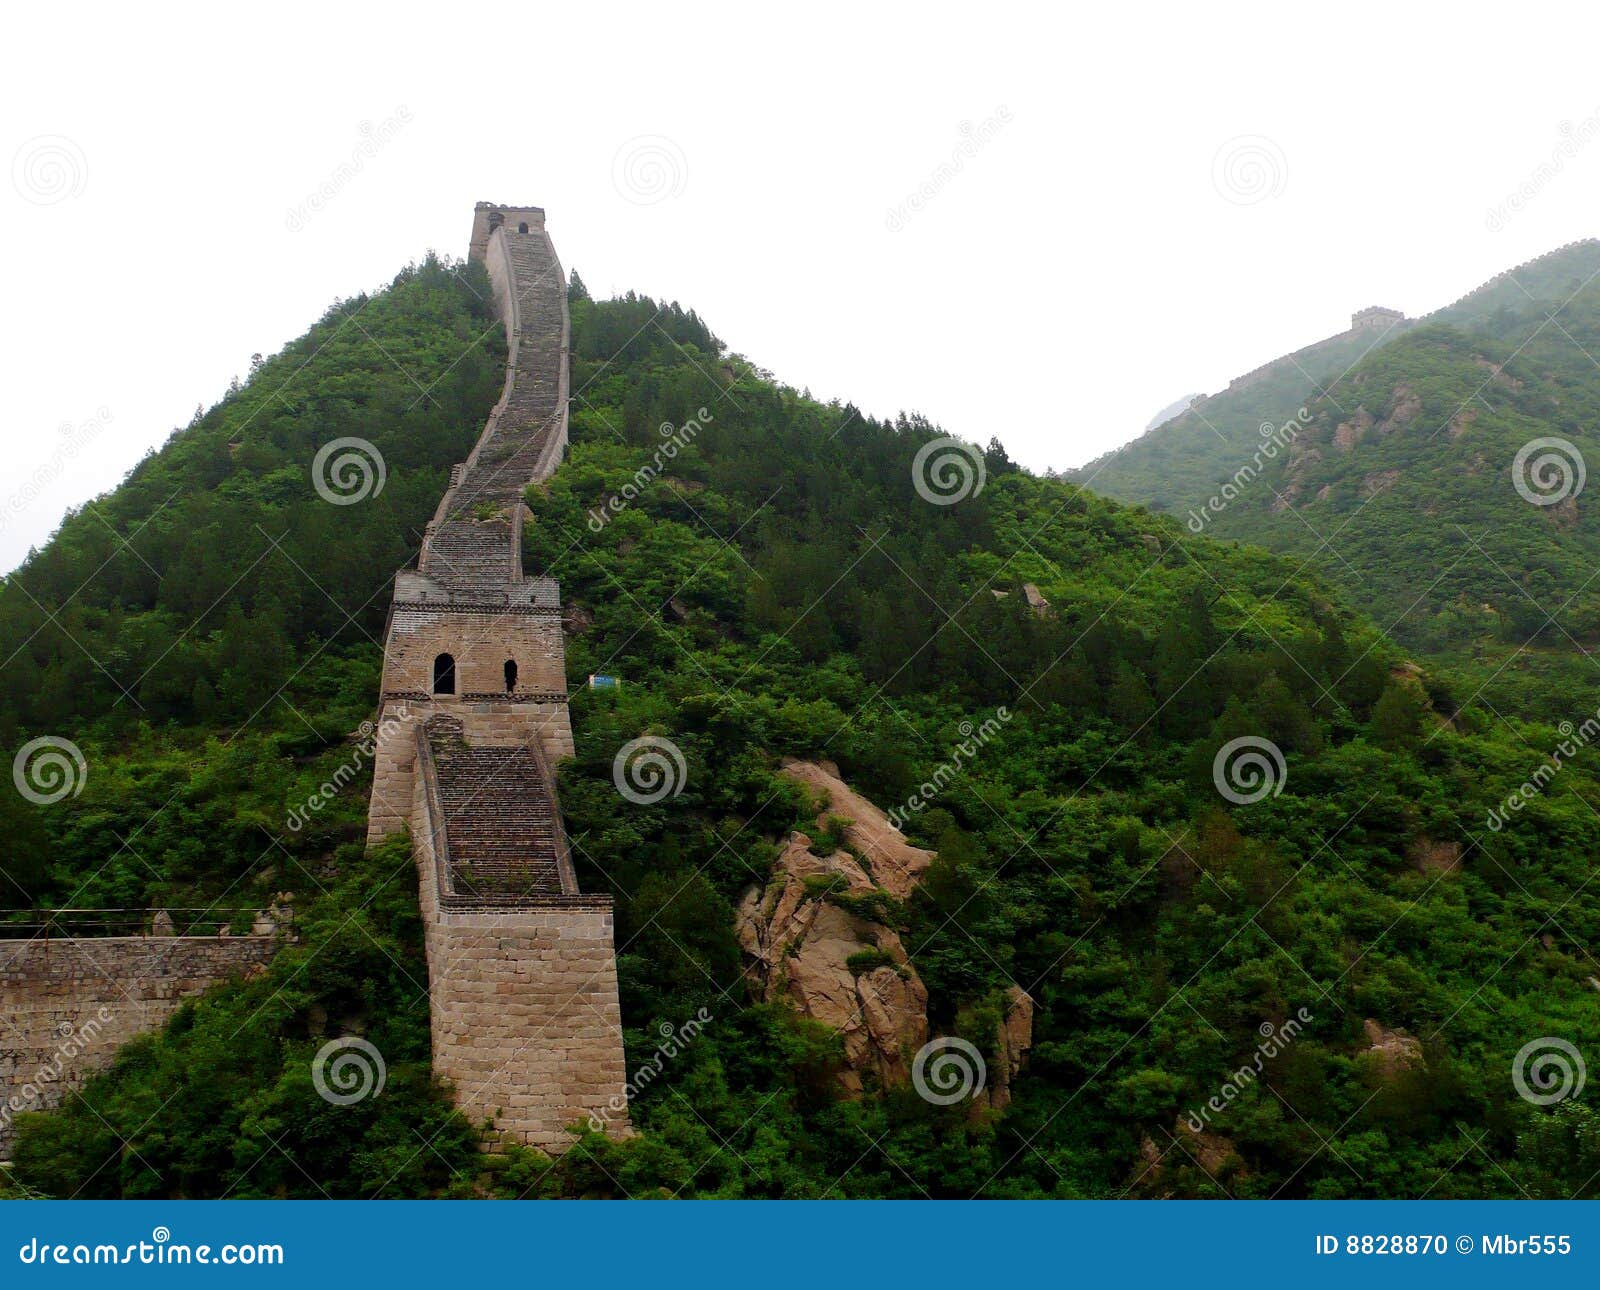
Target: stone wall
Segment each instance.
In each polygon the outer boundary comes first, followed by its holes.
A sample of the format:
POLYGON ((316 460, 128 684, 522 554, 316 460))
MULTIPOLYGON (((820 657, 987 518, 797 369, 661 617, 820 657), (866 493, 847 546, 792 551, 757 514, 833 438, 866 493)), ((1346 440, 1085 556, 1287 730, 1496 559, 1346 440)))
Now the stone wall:
POLYGON ((90 1075, 109 1065, 121 1043, 159 1028, 183 1002, 229 976, 261 969, 281 942, 274 936, 231 937, 127 937, 0 940, 0 1158, 8 1157, 15 1114, 55 1107, 90 1075))
POLYGON ((502 204, 487 202, 478 202, 475 208, 473 226, 469 246, 469 258, 481 261, 485 259, 489 239, 497 217, 501 226, 506 226, 516 230, 523 221, 529 224, 530 232, 544 229, 544 211, 540 208, 507 206, 502 204))
POLYGON ((454 1086, 457 1105, 475 1121, 492 1120, 501 1133, 541 1149, 558 1152, 571 1142, 568 1130, 618 1103, 626 1081, 610 906, 586 909, 569 905, 475 913, 445 912, 427 922, 434 1070, 454 1086))
POLYGON ((543 701, 516 701, 495 700, 436 703, 423 699, 400 699, 388 693, 374 748, 374 785, 369 809, 368 840, 369 846, 413 823, 416 758, 416 729, 430 717, 444 712, 462 722, 464 740, 472 746, 538 745, 550 762, 574 755, 574 742, 565 697, 543 701))
POLYGON ((386 644, 368 840, 374 841, 409 825, 418 872, 429 966, 433 1064, 467 1114, 511 1139, 554 1152, 570 1144, 572 1127, 597 1116, 611 1134, 627 1133, 624 1060, 610 899, 578 893, 549 765, 575 751, 568 712, 559 587, 551 577, 524 575, 520 555, 524 489, 557 469, 567 441, 569 325, 565 278, 538 209, 478 204, 470 253, 487 267, 509 346, 506 385, 470 455, 455 471, 425 536, 417 567, 398 573, 386 644), (455 660, 454 693, 434 694, 434 664, 443 653, 455 660), (506 662, 516 662, 516 685, 507 692, 506 662))
POLYGON ((448 878, 440 873, 424 783, 417 777, 414 839, 429 966, 433 1066, 436 1073, 454 1086, 456 1104, 476 1122, 490 1121, 502 1135, 553 1153, 571 1143, 569 1129, 598 1115, 613 1133, 627 1131, 627 1118, 605 1110, 621 1104, 626 1079, 613 939, 613 917, 609 897, 553 896, 516 907, 490 908, 450 898, 448 878))
POLYGON ((383 684, 384 693, 431 692, 435 658, 448 652, 455 661, 457 697, 464 698, 477 694, 505 694, 505 665, 509 661, 516 663, 516 695, 565 693, 564 642, 558 612, 517 612, 418 607, 396 608, 385 654, 383 684))

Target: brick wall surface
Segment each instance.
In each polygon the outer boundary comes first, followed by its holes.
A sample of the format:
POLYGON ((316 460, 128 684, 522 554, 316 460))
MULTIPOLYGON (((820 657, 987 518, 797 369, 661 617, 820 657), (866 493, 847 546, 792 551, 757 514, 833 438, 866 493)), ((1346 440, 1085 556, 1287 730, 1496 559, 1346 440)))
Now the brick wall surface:
POLYGON ((280 942, 273 936, 230 937, 126 937, 0 940, 0 1159, 8 1155, 15 1114, 54 1107, 91 1074, 109 1064, 119 1044, 160 1027, 183 1002, 230 976, 258 969, 269 960, 280 942))

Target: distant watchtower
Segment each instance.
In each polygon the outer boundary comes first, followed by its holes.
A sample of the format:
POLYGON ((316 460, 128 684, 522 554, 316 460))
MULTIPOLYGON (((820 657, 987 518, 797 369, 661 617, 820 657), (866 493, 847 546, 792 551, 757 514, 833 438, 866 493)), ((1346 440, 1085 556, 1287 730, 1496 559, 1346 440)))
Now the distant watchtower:
POLYGON ((1351 317, 1351 331, 1372 329, 1387 330, 1407 322, 1404 312, 1387 308, 1374 306, 1357 311, 1351 317))
POLYGON ((524 235, 543 235, 545 214, 542 208, 509 206, 480 201, 475 207, 473 227, 469 247, 469 258, 482 263, 487 258, 490 235, 497 229, 503 227, 524 235))

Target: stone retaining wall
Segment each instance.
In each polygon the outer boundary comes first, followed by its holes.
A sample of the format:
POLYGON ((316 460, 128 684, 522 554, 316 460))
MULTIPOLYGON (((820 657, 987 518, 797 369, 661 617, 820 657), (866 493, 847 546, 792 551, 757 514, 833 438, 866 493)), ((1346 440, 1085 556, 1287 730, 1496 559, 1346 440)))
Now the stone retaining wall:
POLYGON ((261 970, 281 943, 274 935, 231 937, 156 937, 42 938, 0 941, 0 1158, 7 1158, 16 1114, 52 1108, 93 1073, 109 1065, 119 1045, 162 1026, 185 1000, 231 976, 261 970))

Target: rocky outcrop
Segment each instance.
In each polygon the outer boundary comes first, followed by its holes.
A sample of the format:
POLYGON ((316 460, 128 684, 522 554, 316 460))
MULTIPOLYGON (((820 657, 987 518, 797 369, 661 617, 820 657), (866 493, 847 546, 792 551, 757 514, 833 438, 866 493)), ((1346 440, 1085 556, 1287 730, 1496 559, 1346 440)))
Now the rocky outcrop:
POLYGON ((1351 420, 1338 423, 1334 433, 1333 440, 1335 447, 1347 452, 1363 439, 1374 424, 1374 420, 1365 407, 1359 407, 1351 420))
POLYGON ((1363 1030, 1368 1046, 1365 1051, 1381 1078, 1387 1082, 1412 1069, 1426 1069, 1421 1041, 1402 1029, 1391 1029, 1370 1018, 1364 1021, 1363 1030))
MULTIPOLYGON (((809 835, 797 832, 787 840, 766 883, 748 888, 737 911, 736 934, 746 957, 746 977, 755 996, 767 1002, 788 1002, 798 1013, 842 1035, 845 1063, 838 1080, 848 1096, 908 1083, 917 1051, 929 1041, 928 993, 893 925, 899 906, 912 895, 935 853, 910 845, 877 806, 848 787, 831 762, 785 761, 781 773, 810 790, 818 806, 818 835, 838 838, 840 845, 819 856, 809 835)), ((987 1063, 987 1078, 975 1109, 1001 1110, 1011 1102, 1013 1084, 1033 1043, 1034 1000, 1014 984, 1007 991, 987 1063)))
POLYGON ((899 901, 908 898, 934 857, 934 852, 912 846, 877 806, 853 790, 838 776, 838 769, 832 762, 811 762, 791 759, 783 761, 781 774, 811 790, 823 806, 817 818, 820 829, 827 829, 829 816, 844 820, 845 845, 859 856, 873 882, 899 901))
POLYGON ((787 1000, 801 1014, 842 1034, 847 1068, 839 1075, 846 1091, 858 1095, 870 1081, 884 1088, 908 1081, 913 1055, 928 1039, 927 991, 909 960, 897 932, 871 915, 883 894, 854 856, 840 850, 824 857, 812 854, 810 838, 797 832, 781 852, 769 884, 748 889, 738 910, 737 935, 748 960, 747 977, 756 995, 768 1002, 787 1000))
POLYGON ((1034 999, 1019 986, 1012 984, 1005 993, 1005 1010, 996 1031, 995 1052, 987 1073, 988 1077, 983 1096, 987 1106, 996 1111, 1005 1109, 1012 1100, 1011 1083, 1022 1071, 1033 1042, 1034 999))
POLYGON ((1419 837, 1409 845, 1406 852, 1408 860, 1423 874, 1434 875, 1454 872, 1461 866, 1462 848, 1459 842, 1437 840, 1427 837, 1419 837))
POLYGON ((1174 1170, 1189 1166, 1197 1167, 1220 1186, 1226 1176, 1240 1174, 1243 1164, 1233 1141, 1226 1136, 1203 1129, 1197 1131, 1181 1116, 1172 1129, 1167 1146, 1163 1148, 1147 1133, 1141 1135, 1139 1155, 1129 1190, 1153 1190, 1163 1185, 1169 1164, 1174 1170))

